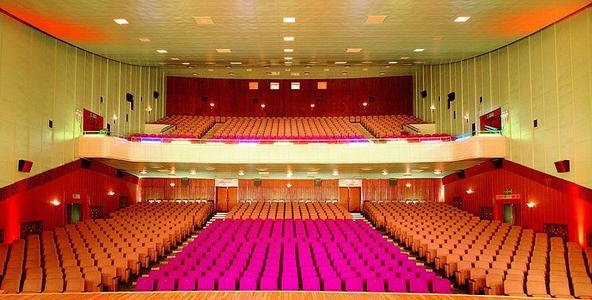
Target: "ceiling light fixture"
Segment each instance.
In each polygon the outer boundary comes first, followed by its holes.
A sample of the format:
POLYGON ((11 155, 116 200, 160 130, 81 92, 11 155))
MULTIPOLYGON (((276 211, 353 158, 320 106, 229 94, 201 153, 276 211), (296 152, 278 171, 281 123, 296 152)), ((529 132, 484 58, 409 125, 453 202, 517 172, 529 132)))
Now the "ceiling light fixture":
POLYGON ((433 104, 431 104, 430 109, 430 110, 434 111, 432 110, 436 110, 436 106, 433 104))
POLYGON ((196 170, 192 169, 190 172, 190 175, 196 175, 196 170))
POLYGON ((168 51, 163 49, 156 50, 157 53, 163 54, 168 53, 168 51))
POLYGON ((284 57, 284 60, 291 60, 294 58, 290 57, 284 57))
POLYGON ((122 19, 114 19, 114 22, 120 25, 125 25, 130 23, 125 19, 121 18, 122 19))
POLYGON ((219 53, 231 53, 231 49, 225 48, 218 48, 215 50, 219 53))
POLYGON ((335 64, 345 64, 348 62, 342 61, 336 61, 335 64))
POLYGON ((416 52, 422 52, 426 49, 421 48, 417 48, 412 51, 416 52))
POLYGON ((288 48, 287 48, 283 50, 285 53, 290 53, 294 52, 294 49, 288 48))
POLYGON ((283 37, 283 40, 286 41, 294 41, 295 39, 295 38, 291 36, 290 36, 283 37))
POLYGON ((294 23, 296 22, 296 18, 294 17, 284 17, 283 19, 283 23, 294 23))
POLYGON ((204 16, 200 17, 194 17, 195 23, 198 25, 207 25, 214 24, 212 17, 208 16, 204 16))
POLYGON ((184 62, 181 64, 186 65, 190 65, 190 63, 188 62, 184 62))
POLYGON ((396 64, 399 62, 393 61, 389 61, 388 64, 396 64))
POLYGON ((383 24, 386 17, 387 16, 381 15, 368 15, 364 23, 367 24, 383 24))
POLYGON ((144 37, 140 37, 139 40, 141 42, 149 42, 152 41, 148 38, 144 37))
POLYGON ((439 170, 435 170, 434 173, 436 175, 440 175, 442 172, 439 170))
POLYGON ((242 62, 230 62, 231 65, 242 65, 242 62))
POLYGON ((383 170, 382 173, 382 175, 386 175, 385 176, 389 174, 386 170, 383 170))
POLYGON ((468 21, 471 17, 469 16, 461 16, 457 17, 454 21, 454 22, 459 23, 463 23, 468 21))
POLYGON ((172 57, 171 59, 170 57, 170 60, 177 61, 181 60, 180 59, 176 57, 172 57))
POLYGON ((238 173, 239 176, 244 176, 245 174, 243 170, 239 170, 238 173))
POLYGON ((332 173, 333 176, 338 176, 339 174, 340 173, 336 170, 335 169, 332 173))
POLYGON ((362 51, 362 48, 347 48, 346 51, 346 53, 358 53, 362 51))
POLYGON ((140 170, 140 174, 144 175, 148 173, 147 172, 146 170, 142 170, 141 172, 140 170))

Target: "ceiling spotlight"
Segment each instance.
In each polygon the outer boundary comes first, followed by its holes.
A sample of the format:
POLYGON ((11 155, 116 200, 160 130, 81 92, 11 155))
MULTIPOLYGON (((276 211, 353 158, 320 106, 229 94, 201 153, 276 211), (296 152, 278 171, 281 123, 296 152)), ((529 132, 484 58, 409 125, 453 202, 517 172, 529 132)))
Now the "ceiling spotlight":
POLYGON ((469 194, 473 194, 474 192, 474 190, 473 190, 469 188, 469 189, 466 190, 466 193, 469 194))
POLYGON ((432 110, 436 110, 436 106, 433 104, 431 104, 430 109, 430 110, 434 111, 432 110))
POLYGON ((140 37, 139 40, 141 42, 149 42, 152 41, 148 38, 144 37, 140 37))
POLYGON ((140 174, 144 175, 148 173, 147 172, 146 170, 142 170, 141 172, 140 170, 140 174))
POLYGON ((436 175, 440 175, 442 172, 439 170, 435 170, 434 173, 436 175))
POLYGON ((293 186, 291 185, 293 184, 290 183, 286 184, 287 189, 288 188, 291 188, 293 186))
POLYGON ((295 17, 284 17, 283 19, 283 23, 295 23, 296 21, 295 17))
POLYGON ((346 51, 346 53, 358 53, 362 51, 362 48, 347 48, 346 51))
POLYGON ((244 176, 245 174, 243 170, 239 170, 238 175, 240 176, 244 176))
POLYGON ((421 48, 417 48, 417 49, 412 50, 415 52, 422 52, 426 49, 421 48))
POLYGON ((196 175, 196 170, 192 169, 190 172, 190 175, 196 175))
POLYGON ((218 48, 215 50, 219 53, 231 53, 231 49, 223 48, 218 48))
POLYGON ((315 106, 315 104, 313 103, 309 105, 311 106, 309 107, 314 108, 315 106))
POLYGON ((180 59, 176 57, 172 57, 172 58, 169 59, 175 61, 181 60, 180 59))
POLYGON ((389 174, 386 170, 383 170, 382 173, 382 175, 386 175, 385 176, 389 174))
POLYGON ((114 19, 114 22, 120 25, 125 25, 130 23, 125 19, 121 18, 123 19, 114 19))
POLYGON ((291 60, 294 58, 290 57, 284 57, 284 60, 291 60))
POLYGON ((287 53, 291 53, 294 52, 294 49, 289 48, 282 50, 287 53))
POLYGON ((335 169, 332 173, 333 176, 338 176, 339 174, 340 173, 336 170, 335 169))
POLYGON ((412 186, 411 183, 407 183, 404 185, 408 188, 410 188, 412 186))
POLYGON ((261 104, 260 106, 263 110, 266 106, 266 104, 261 104))
POLYGON ((388 64, 396 64, 399 62, 395 61, 389 61, 388 64))
POLYGON ((186 65, 190 65, 190 63, 188 62, 184 62, 181 64, 186 65))
POLYGON ((406 60, 410 58, 411 57, 406 56, 400 57, 401 60, 406 60))
POLYGON ((163 49, 156 50, 157 53, 163 54, 168 53, 168 51, 163 49))
POLYGON ((200 17, 194 17, 195 23, 198 25, 207 25, 214 24, 212 17, 208 16, 204 16, 200 17))
POLYGON ((335 64, 345 64, 348 62, 342 61, 336 61, 335 64))
POLYGON ((283 37, 283 40, 286 41, 294 41, 295 39, 294 37, 288 36, 287 37, 283 37))
POLYGON ((467 22, 471 17, 469 16, 461 16, 457 17, 454 21, 454 22, 461 23, 467 22))
POLYGON ((231 65, 240 65, 243 63, 241 62, 230 62, 231 65))
POLYGON ((172 181, 169 185, 171 186, 169 187, 175 187, 176 184, 173 182, 172 181))

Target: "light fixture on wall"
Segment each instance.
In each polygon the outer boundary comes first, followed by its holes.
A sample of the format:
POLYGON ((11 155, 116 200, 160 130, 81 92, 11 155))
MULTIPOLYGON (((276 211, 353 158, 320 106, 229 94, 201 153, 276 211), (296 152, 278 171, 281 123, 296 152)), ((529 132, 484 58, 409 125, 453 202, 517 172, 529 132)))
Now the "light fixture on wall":
POLYGON ((56 199, 54 199, 50 201, 50 204, 54 206, 59 206, 61 204, 60 200, 56 199))
POLYGON ((266 104, 261 104, 260 106, 263 110, 266 106, 266 104))
POLYGON ((245 174, 243 170, 239 170, 238 175, 240 176, 244 176, 245 174))
POLYGON ((469 189, 466 190, 466 193, 469 194, 473 194, 475 191, 469 188, 469 189))
POLYGON ((142 170, 141 172, 140 170, 140 174, 144 175, 148 173, 147 172, 146 170, 142 170))
POLYGON ((386 171, 388 170, 383 170, 382 173, 382 175, 386 176, 386 175, 390 174, 386 171))
POLYGON ((171 186, 169 187, 175 187, 176 184, 173 182, 172 181, 169 185, 171 186))
POLYGON ((212 109, 215 105, 215 103, 211 102, 210 104, 209 102, 209 105, 212 109))
POLYGON ((536 205, 537 204, 533 201, 528 201, 526 204, 528 208, 534 208, 536 205))
POLYGON ((368 103, 367 102, 364 102, 363 101, 362 106, 367 107, 368 105, 368 103))
POLYGON ((333 176, 339 176, 339 174, 338 170, 334 170, 332 173, 333 176))
POLYGON ((432 110, 436 110, 436 106, 433 104, 431 104, 430 109, 430 110, 434 111, 432 110))
POLYGON ((190 169, 190 175, 196 175, 196 170, 192 169, 191 171, 190 169))
POLYGON ((112 118, 113 118, 113 121, 117 121, 118 119, 118 117, 115 113, 112 118))
POLYGON ((435 170, 434 173, 436 175, 440 175, 442 173, 441 170, 435 170))
POLYGON ((411 183, 407 183, 405 184, 406 188, 411 188, 412 184, 411 186, 411 183))
POLYGON ((293 172, 292 171, 288 171, 286 175, 288 178, 292 177, 293 176, 293 172))
POLYGON ((287 189, 288 188, 291 188, 293 186, 291 185, 293 184, 290 183, 286 184, 287 189))
POLYGON ((107 195, 111 196, 115 195, 115 192, 114 191, 110 191, 106 193, 108 194, 107 195))
POLYGON ((151 106, 147 106, 146 110, 149 114, 152 110, 151 106))

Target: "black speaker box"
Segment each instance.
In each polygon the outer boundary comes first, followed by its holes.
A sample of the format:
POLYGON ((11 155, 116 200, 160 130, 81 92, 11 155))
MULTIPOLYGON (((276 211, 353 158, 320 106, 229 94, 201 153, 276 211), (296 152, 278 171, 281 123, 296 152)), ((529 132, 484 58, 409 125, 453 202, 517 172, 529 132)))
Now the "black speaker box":
POLYGON ((18 171, 21 172, 28 173, 31 171, 33 163, 32 161, 24 160, 19 160, 18 163, 18 171))
POLYGON ((455 99, 455 92, 452 92, 448 94, 448 101, 454 101, 455 99))
POLYGON ((82 158, 81 161, 81 168, 86 169, 90 168, 92 161, 89 159, 82 158))
POLYGON ((117 170, 116 177, 119 178, 123 178, 124 176, 125 171, 123 170, 117 170))
POLYGON ((421 96, 422 98, 426 98, 428 95, 427 90, 423 90, 422 92, 421 90, 421 96))
POLYGON ((464 179, 466 176, 465 177, 465 172, 466 171, 462 170, 458 172, 458 176, 460 179, 464 179))
POLYGON ((396 186, 397 184, 397 179, 395 178, 389 178, 389 186, 396 186))
POLYGON ((555 167, 558 173, 563 173, 570 172, 570 161, 568 160, 561 160, 563 161, 558 161, 554 163, 555 165, 555 167))
POLYGON ((158 99, 160 94, 159 93, 158 91, 153 91, 153 97, 154 99, 158 99))
POLYGON ((189 178, 181 178, 181 185, 185 186, 189 185, 189 178))
POLYGON ((495 159, 491 161, 493 162, 492 163, 495 169, 499 169, 503 168, 503 159, 495 159))
POLYGON ((258 187, 261 186, 261 179, 254 179, 254 186, 258 187))
POLYGON ((134 98, 133 94, 130 93, 126 93, 126 101, 131 102, 133 102, 134 98))

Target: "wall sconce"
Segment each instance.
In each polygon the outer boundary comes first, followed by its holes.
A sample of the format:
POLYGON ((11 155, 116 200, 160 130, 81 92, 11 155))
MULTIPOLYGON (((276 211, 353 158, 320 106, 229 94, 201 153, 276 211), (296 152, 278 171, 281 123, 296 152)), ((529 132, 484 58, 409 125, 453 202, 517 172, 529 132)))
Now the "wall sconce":
POLYGON ((113 116, 113 121, 117 121, 118 119, 118 117, 115 113, 113 116))
POLYGON ((216 104, 212 102, 208 104, 210 105, 210 106, 212 109, 215 105, 216 104))
POLYGON ((291 182, 290 184, 289 182, 286 186, 287 188, 291 188, 292 186, 291 182))
POLYGON ((431 110, 433 111, 436 110, 436 106, 433 104, 431 104, 430 109, 431 110))
POLYGON ((475 191, 471 189, 467 189, 466 192, 468 194, 473 194, 475 191))
POLYGON ((361 104, 365 107, 369 106, 368 105, 368 103, 366 102, 364 102, 361 104))
POLYGON ((175 187, 175 183, 173 182, 172 181, 169 185, 172 187, 175 187))
POLYGON ((50 201, 50 204, 54 206, 58 206, 62 203, 57 199, 54 199, 50 201))
POLYGON ((115 192, 111 191, 110 190, 107 194, 110 196, 116 195, 115 194, 115 192))
POLYGON ((528 208, 534 208, 536 205, 536 203, 532 201, 528 201, 526 204, 528 208))
POLYGON ((411 188, 412 184, 411 186, 411 183, 407 183, 404 185, 408 188, 411 188))

